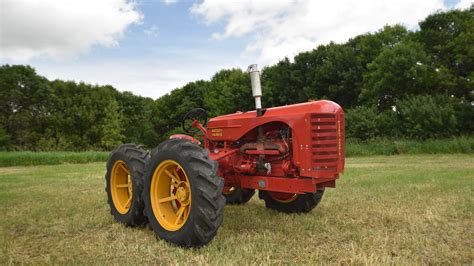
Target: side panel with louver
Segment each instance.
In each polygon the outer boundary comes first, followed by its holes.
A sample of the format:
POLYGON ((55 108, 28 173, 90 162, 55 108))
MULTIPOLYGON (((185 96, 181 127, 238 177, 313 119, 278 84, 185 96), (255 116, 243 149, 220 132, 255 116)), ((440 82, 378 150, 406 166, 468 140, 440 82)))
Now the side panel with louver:
POLYGON ((343 142, 344 134, 340 131, 344 129, 343 121, 341 122, 341 117, 335 113, 314 113, 310 115, 311 145, 311 171, 316 173, 316 177, 330 177, 342 170, 340 160, 344 160, 343 148, 344 144, 343 142))

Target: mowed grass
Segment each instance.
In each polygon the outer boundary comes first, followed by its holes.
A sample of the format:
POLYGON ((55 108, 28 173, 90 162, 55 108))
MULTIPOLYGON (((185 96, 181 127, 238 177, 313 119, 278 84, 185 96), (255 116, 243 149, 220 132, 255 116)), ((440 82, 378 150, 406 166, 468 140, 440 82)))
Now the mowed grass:
POLYGON ((0 243, 1 247, 1 264, 10 263, 151 264, 266 264, 270 263, 289 264, 353 263, 384 264, 394 263, 409 264, 472 264, 474 260, 474 212, 473 199, 474 161, 472 155, 404 155, 349 158, 346 165, 346 172, 338 182, 336 189, 328 189, 320 205, 309 214, 299 215, 282 214, 266 209, 256 195, 248 204, 241 206, 225 206, 224 221, 214 241, 202 249, 183 249, 172 246, 161 240, 157 240, 148 228, 128 228, 114 222, 109 212, 104 189, 105 163, 71 164, 45 166, 0 168, 0 207, 2 211, 0 243))

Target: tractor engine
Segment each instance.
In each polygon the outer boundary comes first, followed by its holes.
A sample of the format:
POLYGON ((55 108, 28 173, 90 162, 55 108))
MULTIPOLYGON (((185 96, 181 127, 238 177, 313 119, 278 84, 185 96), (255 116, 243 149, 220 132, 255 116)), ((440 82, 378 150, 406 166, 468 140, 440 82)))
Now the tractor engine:
POLYGON ((230 155, 225 157, 219 161, 219 172, 221 176, 234 175, 270 175, 282 177, 289 176, 296 176, 296 170, 292 164, 291 159, 291 129, 286 125, 282 123, 271 123, 260 127, 264 134, 259 138, 258 129, 255 129, 245 135, 240 139, 234 142, 216 142, 218 143, 209 142, 209 148, 212 153, 211 157, 218 156, 223 153, 230 153, 230 155))

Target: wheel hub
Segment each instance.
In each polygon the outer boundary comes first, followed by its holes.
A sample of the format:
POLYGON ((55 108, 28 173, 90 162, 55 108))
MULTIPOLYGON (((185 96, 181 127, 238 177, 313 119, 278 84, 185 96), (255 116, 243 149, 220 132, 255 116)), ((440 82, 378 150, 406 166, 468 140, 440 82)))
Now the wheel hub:
POLYGON ((179 187, 177 190, 176 194, 177 198, 180 203, 184 203, 187 200, 188 196, 185 188, 183 187, 179 187))

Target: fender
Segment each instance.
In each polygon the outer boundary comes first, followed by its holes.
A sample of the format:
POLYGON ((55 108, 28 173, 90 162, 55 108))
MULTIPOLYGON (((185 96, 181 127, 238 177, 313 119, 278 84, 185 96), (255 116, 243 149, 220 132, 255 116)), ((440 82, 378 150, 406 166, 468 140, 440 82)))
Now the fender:
POLYGON ((192 142, 193 143, 200 145, 201 145, 201 142, 193 137, 188 135, 182 134, 174 134, 170 136, 169 139, 184 139, 192 142))

